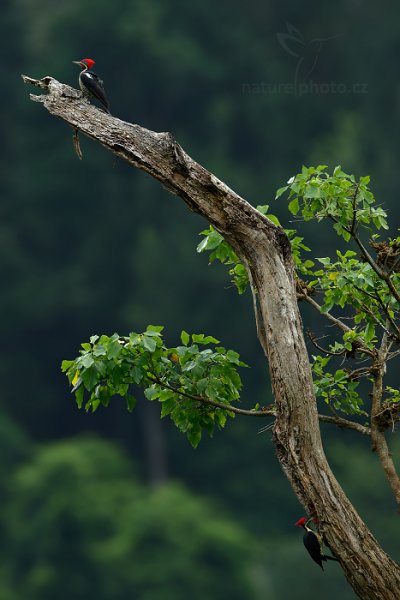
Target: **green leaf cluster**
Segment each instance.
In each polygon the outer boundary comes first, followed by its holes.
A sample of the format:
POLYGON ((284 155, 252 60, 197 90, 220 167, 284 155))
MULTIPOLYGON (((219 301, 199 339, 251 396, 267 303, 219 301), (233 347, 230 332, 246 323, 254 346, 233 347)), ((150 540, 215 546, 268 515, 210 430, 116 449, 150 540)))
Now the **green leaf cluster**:
POLYGON ((323 265, 323 269, 314 271, 315 279, 309 282, 310 286, 317 287, 323 294, 324 301, 321 309, 327 313, 335 306, 343 309, 347 306, 353 308, 353 320, 359 336, 370 348, 377 339, 376 335, 378 327, 385 328, 388 316, 393 320, 399 307, 398 303, 391 293, 385 282, 376 272, 370 264, 359 259, 356 252, 349 250, 343 253, 337 249, 337 260, 333 261, 328 257, 316 259, 323 265))
POLYGON ((338 369, 333 372, 327 371, 325 368, 331 360, 332 356, 324 356, 318 355, 313 357, 312 369, 314 378, 314 386, 316 397, 322 397, 326 403, 335 409, 347 414, 368 415, 362 408, 363 402, 357 390, 359 385, 359 381, 352 378, 350 371, 344 368, 338 369))
MULTIPOLYGON (((234 265, 229 271, 231 279, 239 294, 243 294, 246 290, 249 282, 247 271, 237 255, 228 243, 224 239, 222 235, 216 231, 214 227, 210 226, 209 228, 199 233, 204 237, 197 247, 197 252, 210 252, 209 261, 210 265, 216 260, 226 265, 234 265)), ((301 273, 308 273, 310 268, 314 266, 314 262, 310 260, 303 261, 301 257, 301 251, 311 251, 303 242, 304 238, 297 235, 297 231, 292 229, 283 229, 291 242, 293 257, 296 269, 301 273)), ((276 225, 281 226, 278 218, 273 214, 269 212, 269 205, 259 205, 255 208, 276 225)))
POLYGON ((216 231, 212 226, 207 229, 199 233, 205 237, 197 246, 197 252, 201 253, 206 251, 210 252, 209 262, 210 264, 217 260, 223 264, 230 265, 234 265, 229 269, 229 273, 232 282, 235 286, 239 294, 243 294, 246 290, 249 281, 246 270, 237 255, 228 243, 224 240, 223 236, 216 231))
POLYGON ((89 343, 84 343, 77 359, 63 361, 62 368, 69 380, 79 408, 95 411, 101 404, 107 406, 113 396, 119 395, 126 400, 128 410, 133 411, 137 401, 130 391, 132 386, 141 386, 148 400, 161 402, 161 416, 169 416, 180 430, 186 434, 193 447, 197 446, 205 429, 211 436, 216 428, 223 428, 228 417, 235 417, 230 408, 231 403, 239 400, 242 382, 237 368, 247 366, 241 361, 238 353, 219 345, 219 341, 213 337, 200 334, 181 333, 181 345, 174 347, 166 347, 162 339, 162 326, 150 326, 142 333, 132 333, 125 338, 116 333, 110 337, 106 335, 91 337, 89 343))
POLYGON ((375 229, 387 229, 387 216, 382 207, 376 205, 376 201, 369 187, 370 178, 366 176, 358 179, 346 173, 338 166, 329 174, 325 165, 315 167, 303 167, 301 173, 289 179, 288 185, 278 190, 276 194, 277 199, 288 191, 289 208, 290 212, 306 221, 327 219, 331 221, 336 234, 347 243, 352 241, 359 252, 352 250, 336 250, 336 258, 326 257, 317 258, 319 268, 310 262, 303 262, 300 255, 294 258, 297 273, 307 277, 305 282, 307 293, 321 296, 320 309, 323 314, 334 311, 339 319, 346 318, 347 328, 328 344, 327 352, 322 355, 314 356, 312 365, 316 394, 321 397, 334 409, 349 414, 366 414, 362 409, 363 401, 357 390, 361 378, 371 379, 372 369, 333 368, 331 354, 342 357, 341 364, 347 359, 373 357, 383 332, 396 337, 399 332, 396 322, 400 306, 388 282, 398 289, 400 285, 399 270, 394 269, 400 243, 399 238, 381 242, 377 233, 372 233, 370 245, 378 254, 376 260, 371 256, 358 235, 361 226, 370 233, 375 229))
POLYGON ((334 229, 345 241, 349 241, 352 233, 358 225, 388 229, 385 211, 379 206, 374 206, 375 198, 368 186, 370 180, 369 176, 361 177, 357 182, 354 176, 346 173, 338 165, 330 176, 326 171, 327 165, 321 165, 316 167, 303 167, 301 173, 289 179, 287 186, 281 188, 277 191, 276 198, 278 198, 288 190, 289 202, 288 208, 293 215, 301 215, 305 221, 313 219, 319 221, 328 217, 335 222, 334 229))

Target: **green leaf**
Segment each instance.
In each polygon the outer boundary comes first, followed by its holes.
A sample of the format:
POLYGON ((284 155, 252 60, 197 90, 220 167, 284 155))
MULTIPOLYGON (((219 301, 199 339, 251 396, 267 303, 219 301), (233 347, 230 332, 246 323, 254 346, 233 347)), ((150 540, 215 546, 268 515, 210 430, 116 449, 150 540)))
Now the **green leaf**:
POLYGON ((61 366, 61 371, 64 372, 68 371, 71 366, 75 364, 75 361, 71 360, 63 360, 61 366))
POLYGON ((275 199, 277 199, 282 195, 288 190, 289 186, 284 186, 280 188, 276 191, 275 199))
POLYGON ((210 229, 208 234, 197 247, 197 252, 200 253, 206 250, 212 250, 218 247, 223 241, 223 237, 216 231, 210 229))
POLYGON ((240 360, 240 355, 236 352, 232 350, 228 350, 226 355, 230 362, 234 364, 239 364, 240 360))
POLYGON ((94 361, 94 359, 92 355, 90 354, 85 354, 87 355, 83 355, 79 360, 80 365, 85 368, 91 367, 93 365, 94 361))
POLYGON ((132 412, 136 406, 137 402, 136 398, 134 396, 127 394, 126 393, 125 400, 126 398, 127 408, 129 412, 132 412))
POLYGON ((105 347, 102 345, 98 345, 94 347, 93 352, 93 356, 97 357, 102 356, 106 356, 107 352, 105 347))
POLYGON ((160 332, 155 330, 156 329, 147 329, 145 333, 143 334, 147 337, 161 337, 160 334, 160 332))
POLYGON ((107 348, 106 353, 108 357, 108 358, 113 359, 117 357, 120 353, 122 350, 122 345, 118 342, 120 341, 112 341, 114 342, 110 342, 107 348))
POLYGON ((366 327, 365 329, 364 336, 367 343, 372 341, 374 339, 375 335, 375 326, 373 323, 369 322, 366 327))
POLYGON ((150 331, 153 331, 159 334, 164 330, 164 326, 158 326, 150 325, 146 327, 146 332, 148 335, 150 331))
POLYGON ((306 198, 320 198, 322 194, 321 195, 321 191, 320 182, 317 180, 313 180, 307 184, 304 194, 305 199, 306 198))
POLYGON ((150 352, 154 352, 157 346, 157 340, 153 337, 149 337, 145 334, 144 333, 143 340, 143 345, 146 350, 150 352))
POLYGON ((75 393, 75 397, 78 408, 81 409, 83 404, 84 394, 84 387, 82 386, 78 388, 75 393))
POLYGON ((147 399, 149 400, 153 400, 157 394, 158 392, 157 388, 155 384, 153 384, 144 390, 144 393, 147 399))
POLYGON ((189 441, 193 448, 197 448, 198 445, 201 440, 202 434, 201 430, 199 429, 193 429, 188 431, 187 432, 187 437, 189 441))
POLYGON ((144 374, 142 369, 136 365, 134 365, 130 372, 132 377, 133 383, 135 383, 137 385, 142 381, 144 374))
POLYGON ((187 346, 190 340, 190 336, 186 331, 182 330, 181 335, 181 340, 185 347, 186 346, 187 346))
POLYGON ((289 211, 294 215, 297 215, 299 211, 299 199, 297 196, 289 203, 288 207, 289 211))
POLYGON ((85 385, 86 389, 90 391, 93 390, 98 381, 98 373, 94 365, 93 365, 88 368, 82 371, 80 376, 84 385, 85 385))
POLYGON ((192 334, 192 339, 193 343, 202 344, 202 345, 209 344, 215 344, 219 343, 219 340, 211 336, 206 336, 203 334, 192 334))

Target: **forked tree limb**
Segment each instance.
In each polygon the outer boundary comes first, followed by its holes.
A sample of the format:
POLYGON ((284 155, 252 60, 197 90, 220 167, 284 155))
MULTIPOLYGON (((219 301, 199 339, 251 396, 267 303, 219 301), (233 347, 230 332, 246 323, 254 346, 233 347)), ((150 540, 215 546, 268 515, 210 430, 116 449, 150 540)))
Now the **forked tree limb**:
POLYGON ((49 77, 38 81, 25 77, 24 81, 43 88, 47 93, 31 99, 42 102, 50 114, 62 119, 73 128, 97 141, 132 165, 149 173, 171 191, 181 197, 191 210, 201 215, 219 231, 233 248, 247 269, 257 298, 258 337, 268 359, 276 408, 276 419, 273 430, 274 443, 280 463, 296 494, 310 516, 318 522, 320 531, 335 555, 339 557, 346 577, 356 594, 364 600, 398 600, 400 587, 400 567, 384 552, 347 498, 328 465, 322 445, 311 371, 298 309, 290 243, 282 228, 275 225, 216 177, 192 159, 168 133, 156 133, 108 115, 92 106, 75 90, 49 77))

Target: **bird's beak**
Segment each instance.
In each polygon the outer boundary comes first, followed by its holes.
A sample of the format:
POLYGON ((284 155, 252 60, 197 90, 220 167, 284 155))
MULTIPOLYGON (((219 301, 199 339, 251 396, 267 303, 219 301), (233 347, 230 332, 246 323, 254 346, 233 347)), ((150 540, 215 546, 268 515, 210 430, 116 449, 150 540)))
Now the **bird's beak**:
POLYGON ((72 61, 73 63, 78 65, 81 66, 82 65, 81 61, 72 61))

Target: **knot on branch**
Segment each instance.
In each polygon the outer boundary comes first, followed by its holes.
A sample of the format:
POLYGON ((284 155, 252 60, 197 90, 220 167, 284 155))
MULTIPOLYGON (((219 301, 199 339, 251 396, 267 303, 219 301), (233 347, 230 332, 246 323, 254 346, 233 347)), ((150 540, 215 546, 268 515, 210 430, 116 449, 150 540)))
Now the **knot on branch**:
POLYGON ((296 277, 296 290, 297 296, 299 301, 304 299, 305 297, 314 295, 317 293, 316 292, 315 288, 307 284, 305 281, 298 277, 296 277))
POLYGON ((166 132, 161 135, 165 141, 167 145, 167 150, 172 160, 172 168, 174 173, 178 173, 185 176, 189 173, 189 169, 187 161, 187 156, 183 149, 170 132, 166 132))
POLYGON ((372 248, 376 251, 377 255, 377 263, 380 267, 395 271, 396 272, 400 272, 400 244, 395 242, 389 243, 385 241, 375 242, 371 240, 369 243, 372 248))

